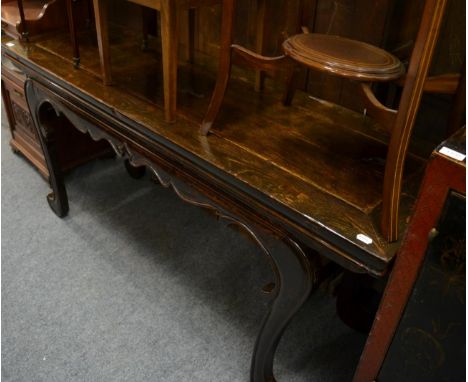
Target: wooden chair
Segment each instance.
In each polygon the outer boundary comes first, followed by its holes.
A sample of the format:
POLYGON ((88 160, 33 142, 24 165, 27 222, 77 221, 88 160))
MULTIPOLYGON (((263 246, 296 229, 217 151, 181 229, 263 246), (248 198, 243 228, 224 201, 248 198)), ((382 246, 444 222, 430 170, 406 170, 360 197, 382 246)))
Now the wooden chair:
MULTIPOLYGON (((298 34, 287 39, 283 44, 284 55, 276 57, 265 57, 237 45, 232 45, 233 35, 233 20, 235 8, 235 0, 224 0, 223 6, 221 46, 217 81, 209 107, 201 127, 201 133, 205 135, 209 132, 220 109, 230 76, 232 55, 236 55, 256 70, 268 72, 272 75, 286 73, 290 79, 297 65, 349 79, 359 83, 360 94, 363 98, 368 115, 380 122, 391 134, 386 163, 383 190, 383 204, 380 225, 383 236, 390 242, 396 241, 398 237, 398 214, 404 163, 412 130, 424 88, 425 82, 438 36, 447 0, 426 0, 421 23, 407 72, 404 78, 404 86, 398 110, 389 109, 380 103, 374 95, 371 88, 373 82, 393 81, 404 76, 404 68, 398 59, 382 49, 357 41, 334 36, 311 33, 298 34)), ((293 97, 293 88, 289 85, 284 98, 285 104, 289 104, 293 97)))
MULTIPOLYGON (((179 23, 180 15, 182 10, 189 10, 189 31, 190 35, 189 50, 189 56, 193 61, 194 9, 203 6, 213 5, 220 2, 220 0, 127 0, 135 3, 156 10, 160 12, 162 49, 163 71, 164 102, 165 116, 166 121, 171 122, 175 121, 177 104, 177 78, 178 56, 179 28, 179 23)), ((95 15, 101 63, 102 76, 105 84, 112 84, 110 69, 110 60, 105 0, 94 0, 95 15)))

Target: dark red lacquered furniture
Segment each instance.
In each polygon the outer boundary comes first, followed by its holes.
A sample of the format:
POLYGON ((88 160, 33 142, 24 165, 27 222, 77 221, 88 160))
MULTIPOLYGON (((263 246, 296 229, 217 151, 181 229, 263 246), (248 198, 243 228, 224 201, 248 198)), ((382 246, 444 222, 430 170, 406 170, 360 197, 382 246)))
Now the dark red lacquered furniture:
MULTIPOLYGON (((459 235, 458 244, 451 235, 456 229, 448 229, 446 244, 442 246, 442 253, 431 253, 429 247, 438 234, 439 224, 447 201, 453 197, 462 197, 465 205, 466 184, 466 144, 465 127, 434 151, 427 167, 418 200, 406 234, 398 254, 371 331, 354 377, 354 382, 361 382, 397 380, 415 380, 408 373, 419 375, 418 380, 452 380, 456 374, 455 370, 442 367, 444 363, 454 366, 450 359, 445 359, 446 350, 442 344, 458 326, 457 320, 465 321, 464 317, 452 318, 448 321, 443 317, 451 314, 435 309, 429 309, 422 312, 426 319, 414 321, 417 312, 413 309, 406 318, 411 320, 412 327, 405 326, 401 333, 396 333, 413 294, 424 290, 424 283, 430 286, 428 295, 413 297, 420 310, 424 309, 424 305, 430 304, 429 300, 438 298, 443 301, 462 291, 463 299, 462 309, 464 312, 465 243, 464 234, 459 235), (380 373, 385 364, 392 342, 397 335, 401 337, 405 348, 420 352, 412 356, 409 366, 401 361, 400 367, 406 376, 395 379, 399 371, 385 370, 381 379, 380 373), (424 265, 425 257, 436 256, 435 262, 424 265), (435 272, 436 277, 424 270, 429 268, 429 272, 435 272), (431 316, 427 317, 428 310, 431 316)), ((466 369, 464 364, 456 364, 458 371, 466 369)), ((402 345, 397 350, 401 355, 402 345)))

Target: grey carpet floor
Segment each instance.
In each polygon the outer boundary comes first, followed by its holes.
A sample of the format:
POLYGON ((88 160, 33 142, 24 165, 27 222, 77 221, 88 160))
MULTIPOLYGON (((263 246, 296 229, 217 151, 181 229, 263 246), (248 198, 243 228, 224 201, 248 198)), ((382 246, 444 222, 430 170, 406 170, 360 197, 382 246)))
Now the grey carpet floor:
MULTIPOLYGON (((49 189, 46 183, 25 159, 12 153, 8 145, 9 132, 3 117, 2 131, 2 381, 174 381, 248 381, 251 352, 267 301, 259 289, 273 278, 265 259, 253 244, 206 212, 183 202, 171 191, 154 184, 148 177, 137 181, 129 178, 120 160, 99 160, 81 167, 68 174, 66 181, 70 202, 70 215, 60 220, 50 211, 45 199, 49 189)), ((275 371, 279 381, 350 381, 366 338, 348 328, 336 317, 334 299, 320 291, 312 296, 284 334, 275 359, 275 371)))

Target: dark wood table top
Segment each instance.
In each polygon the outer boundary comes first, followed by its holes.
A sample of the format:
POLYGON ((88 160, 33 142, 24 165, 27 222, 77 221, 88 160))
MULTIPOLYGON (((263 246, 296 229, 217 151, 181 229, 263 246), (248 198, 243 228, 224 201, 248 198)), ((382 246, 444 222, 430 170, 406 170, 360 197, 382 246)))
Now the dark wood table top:
MULTIPOLYGON (((180 71, 179 117, 175 124, 165 124, 162 106, 162 84, 157 56, 151 49, 147 52, 140 51, 138 38, 130 38, 124 33, 110 33, 115 86, 104 86, 98 77, 99 69, 97 47, 92 37, 81 36, 82 68, 77 70, 71 66, 71 48, 66 35, 39 36, 28 45, 3 38, 3 54, 45 85, 81 102, 90 110, 94 110, 125 126, 126 131, 172 153, 184 167, 202 174, 208 174, 214 186, 220 189, 228 189, 230 194, 251 209, 284 227, 308 246, 315 243, 336 261, 355 270, 382 275, 394 255, 399 243, 388 244, 380 234, 378 226, 386 152, 387 132, 363 115, 324 101, 315 99, 303 93, 298 94, 292 107, 282 107, 279 92, 269 88, 262 94, 254 93, 252 85, 241 78, 232 80, 214 133, 205 138, 199 134, 199 125, 206 110, 214 83, 214 73, 207 64, 191 71, 181 64, 180 71), (361 233, 373 241, 368 245, 357 238, 361 233)), ((410 211, 425 162, 419 156, 409 155, 401 214, 402 231, 410 211)))

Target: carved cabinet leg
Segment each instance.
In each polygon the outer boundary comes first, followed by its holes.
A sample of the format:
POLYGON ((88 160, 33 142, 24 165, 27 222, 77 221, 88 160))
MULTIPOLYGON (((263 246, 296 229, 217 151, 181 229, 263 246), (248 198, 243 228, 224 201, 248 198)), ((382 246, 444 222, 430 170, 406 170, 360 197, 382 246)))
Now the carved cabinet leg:
POLYGON ((285 329, 293 317, 309 296, 314 284, 314 276, 311 263, 299 245, 291 241, 277 241, 272 248, 266 249, 274 263, 278 277, 276 295, 264 320, 256 342, 251 365, 251 382, 274 382, 273 367, 274 356, 278 345, 285 329))
MULTIPOLYGON (((46 161, 49 174, 50 185, 53 191, 47 196, 47 200, 51 208, 56 215, 61 218, 67 216, 69 209, 68 198, 58 157, 58 152, 55 127, 53 123, 49 123, 42 121, 39 115, 40 108, 47 106, 38 102, 31 80, 27 80, 25 85, 25 89, 33 120, 46 161)), ((53 118, 58 118, 55 114, 53 118)))

